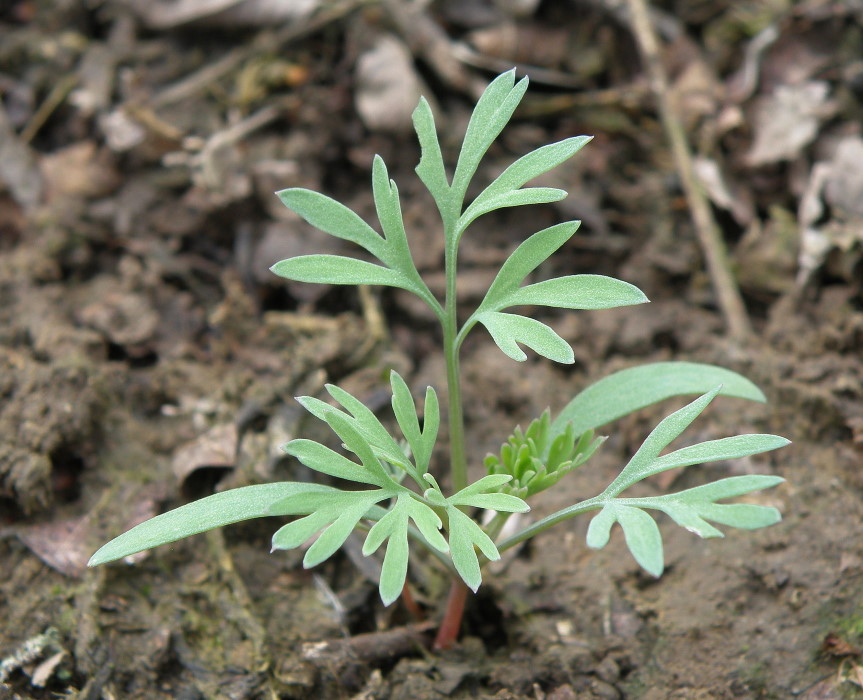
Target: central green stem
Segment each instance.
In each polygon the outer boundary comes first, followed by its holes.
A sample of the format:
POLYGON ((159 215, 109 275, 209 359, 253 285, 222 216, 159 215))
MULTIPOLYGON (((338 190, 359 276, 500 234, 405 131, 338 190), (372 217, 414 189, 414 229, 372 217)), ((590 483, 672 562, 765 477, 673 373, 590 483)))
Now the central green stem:
MULTIPOLYGON (((446 295, 443 322, 443 346, 447 375, 451 489, 455 493, 468 486, 468 480, 464 430, 464 417, 461 398, 459 353, 461 342, 458 329, 457 264, 458 238, 455 231, 457 216, 444 216, 445 236, 447 243, 445 250, 446 295)), ((456 641, 461 626, 468 589, 459 576, 455 575, 452 582, 443 621, 437 633, 433 648, 440 650, 448 648, 456 641)))
MULTIPOLYGON (((450 462, 451 488, 454 493, 466 487, 468 483, 464 430, 464 418, 461 400, 459 356, 460 344, 458 334, 456 271, 457 263, 457 239, 454 245, 446 245, 445 258, 446 293, 443 323, 443 347, 446 364, 448 396, 448 412, 450 439, 450 462)), ((434 643, 434 649, 441 650, 449 647, 456 641, 461 626, 468 588, 456 574, 453 579, 443 620, 434 643)), ((453 242, 452 227, 448 226, 446 239, 453 242)))
MULTIPOLYGON (((446 328, 444 335, 448 391, 449 421, 450 440, 451 486, 454 493, 468 486, 466 455, 464 433, 464 419, 461 398, 459 361, 457 348, 455 344, 456 330, 446 328)), ((447 326, 456 324, 447 322, 447 326)))
MULTIPOLYGON (((468 485, 467 465, 464 432, 464 417, 461 398, 457 310, 457 258, 458 244, 456 239, 453 245, 448 245, 445 252, 445 267, 446 285, 445 312, 443 328, 443 342, 447 376, 449 417, 451 479, 453 492, 457 492, 468 485)), ((453 241, 454 236, 448 234, 447 241, 453 241)))

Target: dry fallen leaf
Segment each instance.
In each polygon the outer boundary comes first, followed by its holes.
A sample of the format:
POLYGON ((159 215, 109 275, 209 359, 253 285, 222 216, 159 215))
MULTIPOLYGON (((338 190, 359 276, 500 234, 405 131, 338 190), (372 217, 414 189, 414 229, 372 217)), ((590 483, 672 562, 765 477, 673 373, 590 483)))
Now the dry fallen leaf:
POLYGON ((321 0, 291 0, 287 3, 283 0, 155 0, 147 3, 134 0, 122 0, 125 4, 130 5, 146 24, 155 29, 166 29, 192 23, 197 23, 227 26, 265 26, 297 20, 307 16, 321 4, 321 0))
POLYGON ((79 577, 86 569, 87 562, 92 552, 89 539, 90 527, 90 515, 74 519, 43 523, 16 528, 18 538, 47 565, 68 576, 79 577))
POLYGON ((729 185, 720 165, 715 159, 700 156, 694 158, 693 164, 698 178, 711 201, 718 207, 731 213, 741 226, 748 226, 755 218, 754 207, 745 188, 739 188, 734 193, 729 185))
POLYGON ((811 81, 795 85, 780 85, 771 95, 758 99, 755 114, 755 139, 746 160, 751 166, 759 166, 796 158, 816 137, 820 124, 835 111, 835 105, 829 101, 829 84, 822 81, 811 81))
POLYGON ((843 139, 837 144, 834 156, 830 163, 831 168, 825 184, 825 198, 831 206, 839 210, 840 214, 847 216, 854 216, 863 218, 863 140, 860 136, 854 135, 843 139))
POLYGON ((197 486, 191 482, 196 478, 203 478, 207 471, 217 470, 222 472, 233 469, 236 461, 238 436, 237 426, 231 423, 215 426, 192 441, 178 448, 172 460, 172 470, 182 487, 183 492, 192 495, 197 486))
POLYGON ((96 198, 106 196, 115 190, 120 184, 120 175, 114 165, 113 158, 109 151, 100 148, 92 141, 80 141, 43 157, 40 162, 40 167, 46 187, 48 200, 83 197, 88 198, 96 198))
POLYGON ((41 688, 45 687, 54 675, 67 653, 64 649, 57 652, 39 664, 34 670, 31 675, 31 685, 35 687, 41 688))
POLYGON ((364 123, 371 130, 399 133, 409 131, 412 127, 412 114, 422 92, 421 82, 414 67, 412 55, 406 45, 392 35, 381 35, 371 49, 358 58, 356 70, 356 86, 355 101, 357 110, 364 123))
POLYGON ((848 271, 845 276, 852 276, 863 247, 863 153, 863 141, 855 135, 839 141, 830 160, 814 163, 798 209, 798 220, 801 233, 798 284, 804 284, 815 271, 821 268, 832 251, 840 251, 840 267, 848 271))
POLYGON ((84 306, 77 315, 80 322, 104 334, 112 342, 121 346, 132 346, 146 343, 151 340, 159 327, 160 319, 159 315, 143 295, 121 290, 109 289, 103 297, 84 306))
POLYGON ((826 655, 837 657, 856 656, 860 656, 861 652, 847 641, 835 633, 832 632, 827 634, 822 642, 822 650, 826 655))

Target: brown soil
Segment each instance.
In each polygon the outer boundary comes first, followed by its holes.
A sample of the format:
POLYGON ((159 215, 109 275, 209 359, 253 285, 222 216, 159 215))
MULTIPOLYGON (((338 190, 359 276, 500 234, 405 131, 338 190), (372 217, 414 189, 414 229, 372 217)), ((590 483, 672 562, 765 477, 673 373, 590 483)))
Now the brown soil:
MULTIPOLYGON (((863 157, 855 160, 863 111, 860 10, 842 3, 656 3, 662 25, 679 31, 665 53, 677 107, 696 151, 722 170, 731 201, 709 188, 756 333, 737 342, 726 333, 630 32, 611 2, 541 3, 512 26, 492 2, 437 2, 410 18, 403 3, 324 3, 313 15, 231 18, 191 1, 192 17, 129 12, 134 3, 15 0, 0 13, 0 534, 0 698, 599 698, 839 698, 860 696, 863 685, 863 469, 863 157), (516 118, 484 162, 479 180, 488 181, 516 156, 551 140, 592 132, 595 142, 541 183, 571 191, 562 205, 484 216, 464 239, 462 292, 474 304, 509 251, 532 231, 573 216, 586 222, 543 274, 588 272, 614 275, 639 285, 654 303, 645 308, 559 314, 549 320, 575 348, 575 366, 511 362, 478 330, 466 345, 463 360, 470 456, 479 477, 483 456, 548 406, 558 411, 581 387, 617 369, 647 361, 677 359, 716 363, 747 375, 766 392, 768 406, 720 398, 693 427, 697 439, 761 431, 788 436, 794 444, 774 454, 662 475, 650 489, 679 489, 732 473, 775 473, 787 483, 753 498, 783 511, 780 525, 707 542, 663 520, 667 572, 657 581, 640 572, 618 533, 597 553, 584 545, 587 519, 569 520, 491 568, 469 608, 461 645, 441 655, 423 650, 448 584, 419 560, 413 594, 431 622, 416 621, 402 604, 381 607, 369 563, 350 548, 313 571, 302 570, 300 553, 268 553, 274 521, 251 521, 136 556, 134 563, 85 569, 94 548, 136 522, 215 489, 311 475, 279 455, 278 446, 297 434, 330 440, 291 399, 336 381, 377 410, 386 408, 386 370, 396 368, 417 388, 444 385, 436 330, 421 306, 402 293, 286 285, 266 269, 289 255, 343 249, 284 210, 271 192, 294 185, 325 191, 372 220, 371 155, 381 153, 399 186, 416 261, 435 289, 442 249, 432 204, 413 174, 419 152, 400 106, 369 87, 368 62, 390 42, 402 48, 404 66, 388 53, 381 84, 398 85, 397 98, 416 84, 433 100, 448 160, 453 160, 478 85, 516 60, 542 69, 516 118), (773 98, 802 86, 814 90, 790 123, 773 98), (469 67, 453 41, 473 46, 469 67), (755 36, 772 38, 759 53, 755 36)), ((659 418, 684 403, 677 399, 621 420, 595 460, 533 503, 534 519, 602 490, 659 418)), ((223 2, 275 13, 279 4, 223 2)))

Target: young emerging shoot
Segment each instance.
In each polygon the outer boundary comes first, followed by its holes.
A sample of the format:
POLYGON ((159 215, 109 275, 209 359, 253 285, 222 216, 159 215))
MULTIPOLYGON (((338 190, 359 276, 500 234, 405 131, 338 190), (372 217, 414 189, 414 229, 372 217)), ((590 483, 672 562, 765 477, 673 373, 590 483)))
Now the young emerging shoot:
POLYGON ((396 185, 379 155, 373 160, 372 187, 381 233, 339 202, 308 189, 292 188, 277 193, 283 203, 321 231, 358 245, 375 261, 338 255, 303 255, 275 263, 272 272, 292 281, 341 285, 381 285, 406 289, 424 302, 441 324, 447 383, 450 473, 441 482, 428 471, 440 426, 441 411, 435 389, 427 387, 421 413, 403 377, 391 371, 392 409, 400 434, 392 435, 371 409, 339 386, 326 385, 331 402, 308 396, 297 401, 337 435, 351 458, 309 439, 290 440, 283 450, 313 471, 354 484, 348 490, 325 484, 288 482, 244 487, 215 494, 155 517, 105 544, 90 560, 91 567, 210 529, 251 518, 273 516, 293 518, 273 534, 272 550, 297 548, 311 541, 302 561, 306 568, 322 563, 338 551, 353 531, 366 533, 362 553, 368 557, 384 547, 379 592, 385 606, 397 601, 407 581, 411 546, 426 548, 453 577, 453 587, 436 646, 447 647, 457 636, 466 591, 480 588, 484 563, 498 559, 503 551, 581 513, 594 512, 587 534, 588 547, 604 548, 616 522, 637 564, 656 577, 664 569, 662 535, 650 511, 662 511, 678 524, 703 538, 723 536, 716 524, 752 530, 776 523, 781 517, 775 507, 723 501, 779 484, 781 477, 760 475, 735 476, 663 496, 626 497, 627 490, 642 479, 669 469, 759 454, 788 444, 785 438, 763 434, 737 435, 662 453, 719 395, 764 402, 763 393, 744 377, 723 368, 686 362, 654 363, 617 372, 582 390, 553 420, 548 410, 524 431, 517 427, 497 455, 486 458, 486 476, 469 483, 461 395, 460 350, 467 334, 482 325, 500 350, 517 362, 526 360, 525 348, 556 362, 573 363, 573 348, 549 326, 525 313, 525 307, 595 310, 645 303, 648 299, 635 285, 606 276, 579 273, 534 282, 531 275, 577 231, 579 221, 562 222, 530 235, 505 261, 477 308, 459 324, 456 278, 460 240, 477 217, 502 208, 554 202, 566 196, 565 190, 524 185, 577 153, 591 138, 581 135, 546 145, 518 159, 467 204, 464 197, 484 155, 511 117, 528 87, 527 77, 517 82, 512 70, 497 77, 481 96, 470 120, 454 171, 448 176, 429 104, 422 98, 413 115, 422 155, 416 172, 432 196, 440 215, 444 240, 446 289, 443 300, 432 293, 413 263, 396 185), (661 421, 604 492, 569 506, 500 539, 510 514, 529 511, 529 501, 590 460, 603 441, 595 432, 620 417, 672 396, 696 395, 696 399, 661 421), (479 517, 486 510, 496 513, 490 520, 479 517))

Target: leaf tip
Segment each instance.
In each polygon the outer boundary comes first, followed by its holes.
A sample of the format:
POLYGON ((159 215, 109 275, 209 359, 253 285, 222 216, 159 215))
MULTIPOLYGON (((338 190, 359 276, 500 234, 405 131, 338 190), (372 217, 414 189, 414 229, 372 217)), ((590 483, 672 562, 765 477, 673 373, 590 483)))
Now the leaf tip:
POLYGON ((649 568, 645 566, 645 570, 652 576, 657 579, 661 578, 664 571, 664 562, 659 562, 658 566, 651 565, 649 568))
POLYGON ((386 593, 382 590, 380 592, 381 599, 385 607, 388 607, 394 603, 398 599, 400 594, 396 594, 386 593))

